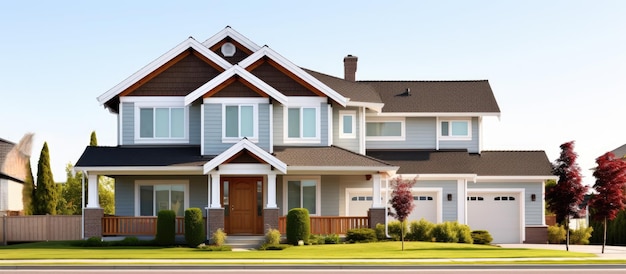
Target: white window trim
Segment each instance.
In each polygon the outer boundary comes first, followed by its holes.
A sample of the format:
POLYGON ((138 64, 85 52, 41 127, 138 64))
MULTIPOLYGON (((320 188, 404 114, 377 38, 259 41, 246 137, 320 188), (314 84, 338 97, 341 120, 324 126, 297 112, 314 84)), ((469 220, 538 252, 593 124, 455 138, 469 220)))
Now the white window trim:
POLYGON ((437 125, 437 135, 440 141, 441 140, 463 141, 467 141, 472 140, 472 121, 471 119, 461 118, 450 118, 442 119, 438 118, 437 125), (441 126, 442 122, 448 122, 449 131, 447 132, 451 133, 452 131, 452 123, 455 122, 467 122, 468 130, 468 135, 464 136, 444 136, 441 134, 442 128, 441 126))
POLYGON ((303 97, 289 97, 289 105, 284 105, 283 118, 283 142, 286 144, 316 144, 321 143, 321 104, 326 102, 326 98, 322 97, 310 97, 307 96, 303 97), (303 126, 302 119, 303 119, 302 110, 304 108, 314 108, 316 113, 316 137, 304 137, 294 138, 288 137, 289 124, 288 121, 288 113, 290 108, 299 108, 301 113, 300 118, 300 132, 302 137, 302 130, 303 126))
POLYGON ((309 214, 312 216, 321 216, 321 176, 283 176, 283 185, 282 189, 283 195, 283 208, 288 212, 288 181, 314 180, 316 183, 316 206, 315 204, 316 210, 316 214, 309 214))
POLYGON ((367 127, 364 131, 365 138, 366 136, 366 141, 406 141, 406 118, 384 117, 368 117, 365 123, 366 128, 368 123, 387 122, 401 122, 401 136, 367 136, 367 127))
POLYGON ((239 141, 245 137, 241 135, 241 106, 251 106, 253 109, 253 136, 247 136, 247 139, 254 143, 258 143, 258 104, 249 104, 243 103, 239 104, 233 103, 223 103, 222 106, 222 143, 235 143, 239 141), (226 106, 237 106, 239 115, 238 127, 239 137, 226 137, 226 106))
POLYGON ((340 110, 339 113, 339 138, 344 139, 355 139, 356 137, 356 111, 350 110, 340 110), (352 133, 345 133, 344 130, 344 126, 343 122, 344 120, 344 116, 351 116, 352 118, 352 133))
MULTIPOLYGON (((140 186, 145 186, 168 185, 184 185, 184 208, 185 210, 189 208, 189 180, 135 180, 134 185, 135 193, 134 197, 135 203, 135 215, 136 217, 140 216, 140 186)), ((153 207, 153 216, 157 216, 156 207, 153 207)))
POLYGON ((189 142, 189 107, 184 105, 184 97, 122 97, 121 102, 130 102, 134 103, 134 144, 180 144, 189 142), (185 136, 181 138, 160 138, 156 137, 148 138, 144 138, 140 137, 140 108, 182 108, 184 111, 184 119, 183 123, 184 127, 183 131, 185 136))

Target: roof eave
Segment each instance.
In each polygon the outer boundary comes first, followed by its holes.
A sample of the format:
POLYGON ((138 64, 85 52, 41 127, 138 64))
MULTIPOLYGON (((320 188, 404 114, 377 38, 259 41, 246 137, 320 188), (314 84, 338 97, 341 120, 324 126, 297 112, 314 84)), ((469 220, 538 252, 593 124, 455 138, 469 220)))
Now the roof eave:
POLYGON ((366 102, 353 101, 349 100, 346 105, 346 106, 359 107, 365 107, 374 111, 377 113, 381 113, 384 106, 384 103, 380 103, 366 102))
POLYGON ((475 117, 479 116, 481 117, 490 116, 499 118, 501 114, 500 112, 382 112, 377 114, 377 116, 388 117, 475 117))

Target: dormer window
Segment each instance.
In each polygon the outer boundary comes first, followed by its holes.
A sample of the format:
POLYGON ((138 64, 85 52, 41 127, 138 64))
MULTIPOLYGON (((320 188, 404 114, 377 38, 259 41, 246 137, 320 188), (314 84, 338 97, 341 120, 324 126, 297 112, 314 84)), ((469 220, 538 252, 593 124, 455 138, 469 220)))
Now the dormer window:
POLYGON ((440 139, 445 140, 471 140, 471 120, 467 119, 452 119, 448 120, 439 120, 440 126, 440 130, 439 135, 440 139))

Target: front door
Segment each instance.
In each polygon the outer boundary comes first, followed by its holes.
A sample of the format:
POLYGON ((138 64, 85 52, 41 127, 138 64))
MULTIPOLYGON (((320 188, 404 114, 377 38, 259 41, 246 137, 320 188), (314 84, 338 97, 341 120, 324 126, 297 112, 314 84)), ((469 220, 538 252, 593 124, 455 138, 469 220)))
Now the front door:
POLYGON ((261 178, 245 177, 239 178, 223 178, 222 181, 224 192, 222 196, 224 200, 223 203, 226 212, 225 216, 226 232, 230 234, 257 234, 257 219, 263 217, 259 217, 258 208, 260 204, 258 200, 261 178))

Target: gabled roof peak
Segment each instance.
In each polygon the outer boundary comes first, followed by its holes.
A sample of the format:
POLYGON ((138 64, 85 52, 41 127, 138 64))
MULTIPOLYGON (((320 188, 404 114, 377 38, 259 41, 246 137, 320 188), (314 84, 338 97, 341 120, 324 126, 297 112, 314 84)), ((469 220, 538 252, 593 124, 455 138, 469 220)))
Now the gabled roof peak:
POLYGON ((214 35, 203 42, 202 44, 208 48, 210 48, 224 39, 229 37, 248 49, 253 52, 255 52, 261 48, 261 47, 235 30, 231 26, 226 26, 223 30, 214 35))

